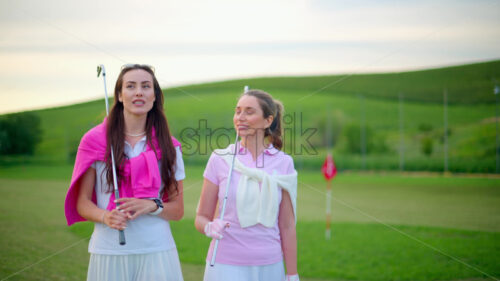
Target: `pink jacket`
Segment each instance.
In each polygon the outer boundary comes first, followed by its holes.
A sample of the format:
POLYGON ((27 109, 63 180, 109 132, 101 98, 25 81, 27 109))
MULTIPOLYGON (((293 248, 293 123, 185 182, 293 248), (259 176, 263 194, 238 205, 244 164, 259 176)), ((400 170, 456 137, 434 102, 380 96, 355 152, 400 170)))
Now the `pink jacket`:
MULTIPOLYGON (((161 177, 158 165, 158 160, 162 157, 157 142, 153 132, 153 144, 157 152, 156 156, 153 149, 148 145, 146 150, 138 156, 126 161, 121 171, 123 175, 123 179, 119 184, 119 192, 121 197, 133 197, 137 198, 152 197, 157 197, 161 184, 161 177)), ((106 157, 106 118, 102 123, 88 131, 83 137, 78 148, 70 186, 65 199, 65 213, 68 225, 87 220, 78 214, 76 206, 78 195, 77 183, 80 178, 95 161, 105 161, 106 157)), ((113 192, 112 194, 107 209, 111 210, 115 208, 115 197, 113 192)), ((175 147, 182 145, 172 136, 172 141, 175 147)), ((163 196, 163 201, 167 201, 167 193, 165 192, 163 196)), ((96 196, 94 191, 92 201, 96 203, 96 196)))

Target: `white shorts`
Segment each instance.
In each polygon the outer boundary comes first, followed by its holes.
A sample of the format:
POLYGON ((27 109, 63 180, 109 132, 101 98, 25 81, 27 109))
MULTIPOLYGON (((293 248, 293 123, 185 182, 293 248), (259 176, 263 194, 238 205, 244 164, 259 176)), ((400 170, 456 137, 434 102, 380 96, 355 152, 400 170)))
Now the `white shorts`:
POLYGON ((182 273, 178 255, 176 248, 165 251, 143 254, 117 255, 111 255, 91 254, 88 270, 87 281, 149 281, 153 280, 158 281, 183 281, 182 273))
POLYGON ((285 279, 285 275, 283 261, 274 264, 257 266, 245 266, 221 264, 217 263, 212 267, 210 265, 208 261, 206 264, 204 277, 204 281, 281 281, 285 279))

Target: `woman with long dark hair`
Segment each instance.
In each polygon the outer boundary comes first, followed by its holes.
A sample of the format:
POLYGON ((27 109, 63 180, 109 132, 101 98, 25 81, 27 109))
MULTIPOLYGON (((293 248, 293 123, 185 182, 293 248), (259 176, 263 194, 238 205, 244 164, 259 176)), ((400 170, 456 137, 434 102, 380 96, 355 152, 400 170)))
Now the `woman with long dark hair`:
POLYGON ((239 99, 234 111, 233 122, 241 141, 226 148, 214 151, 207 164, 204 174, 204 182, 197 211, 195 226, 198 231, 213 239, 208 252, 205 270, 204 281, 281 281, 285 280, 298 281, 297 264, 297 246, 295 225, 296 217, 297 173, 294 168, 293 159, 282 151, 282 118, 284 110, 283 105, 267 93, 259 90, 251 90, 244 93, 239 99), (222 211, 225 194, 228 194, 223 221, 215 216, 222 211), (214 245, 217 238, 219 242, 214 266, 210 265, 214 251, 214 245), (233 165, 232 176, 228 175, 233 165), (283 267, 286 266, 286 275, 283 267))
POLYGON ((94 222, 94 230, 89 245, 90 259, 87 280, 155 280, 176 281, 183 280, 177 251, 170 229, 169 220, 178 220, 182 218, 184 210, 182 181, 185 177, 180 145, 170 134, 166 117, 163 108, 164 96, 151 66, 134 64, 123 66, 116 82, 114 94, 114 104, 109 115, 103 122, 86 133, 79 146, 70 188, 66 197, 65 210, 68 224, 86 220, 94 222), (114 153, 117 173, 120 198, 115 200, 113 189, 113 177, 111 156, 111 146, 114 153), (118 245, 118 230, 125 230, 126 245, 118 245))

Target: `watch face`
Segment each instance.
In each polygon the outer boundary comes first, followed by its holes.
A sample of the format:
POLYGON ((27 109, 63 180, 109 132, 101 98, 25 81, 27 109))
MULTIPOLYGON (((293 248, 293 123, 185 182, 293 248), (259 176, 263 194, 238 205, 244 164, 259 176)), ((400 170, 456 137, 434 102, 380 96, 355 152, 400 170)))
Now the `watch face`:
POLYGON ((154 201, 159 208, 163 208, 163 206, 162 201, 158 199, 154 199, 154 201))

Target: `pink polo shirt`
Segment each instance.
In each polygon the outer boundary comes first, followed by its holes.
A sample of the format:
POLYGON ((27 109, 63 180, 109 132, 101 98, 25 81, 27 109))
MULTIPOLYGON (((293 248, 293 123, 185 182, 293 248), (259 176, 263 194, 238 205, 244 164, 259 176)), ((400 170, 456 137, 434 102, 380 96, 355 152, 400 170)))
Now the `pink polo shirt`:
MULTIPOLYGON (((231 225, 224 233, 224 237, 220 240, 217 252, 216 263, 235 265, 265 265, 280 262, 283 258, 281 246, 280 233, 277 221, 271 229, 259 224, 242 229, 237 218, 236 199, 237 186, 240 179, 240 173, 233 169, 233 174, 231 178, 226 205, 224 220, 229 221, 231 225)), ((269 174, 273 174, 274 169, 278 175, 294 173, 294 168, 293 159, 288 155, 283 152, 278 150, 271 145, 254 161, 250 152, 245 148, 238 144, 239 151, 236 157, 243 164, 248 167, 261 169, 269 174)), ((230 168, 223 158, 213 152, 208 162, 204 173, 204 177, 219 187, 218 197, 219 203, 219 215, 222 210, 222 208, 229 170, 230 168)), ((207 261, 211 260, 215 240, 212 240, 207 257, 207 261)), ((230 144, 230 151, 234 151, 234 144, 230 144)), ((279 200, 281 203, 281 192, 279 192, 279 200)))

